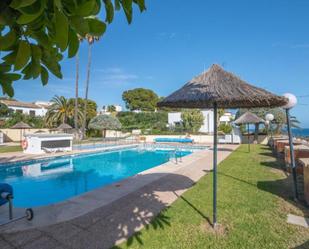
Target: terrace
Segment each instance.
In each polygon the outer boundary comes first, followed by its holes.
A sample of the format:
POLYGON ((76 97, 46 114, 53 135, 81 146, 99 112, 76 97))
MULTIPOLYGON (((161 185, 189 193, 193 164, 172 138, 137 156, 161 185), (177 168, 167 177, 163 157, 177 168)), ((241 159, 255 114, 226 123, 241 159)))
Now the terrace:
MULTIPOLYGON (((109 187, 105 193, 92 195, 87 197, 91 204, 100 203, 93 210, 76 218, 72 218, 51 226, 50 221, 59 219, 59 214, 51 213, 49 219, 37 221, 25 228, 21 223, 18 228, 21 232, 7 231, 0 235, 1 248, 109 248, 114 245, 118 248, 174 248, 176 239, 184 248, 204 248, 210 246, 217 248, 239 248, 240 243, 244 248, 306 248, 306 241, 309 235, 308 229, 287 223, 287 215, 292 214, 302 216, 308 215, 308 210, 299 203, 292 201, 291 179, 281 169, 284 165, 274 157, 268 147, 259 145, 252 145, 251 153, 247 153, 247 148, 244 144, 232 152, 238 146, 230 145, 224 145, 218 151, 219 161, 223 160, 218 169, 218 190, 220 194, 218 201, 220 219, 223 225, 219 230, 214 231, 211 226, 211 206, 212 199, 211 190, 212 182, 211 161, 211 151, 195 153, 183 159, 182 163, 167 172, 158 167, 109 187), (37 222, 37 227, 31 228, 37 222)), ((62 210, 62 218, 69 213, 62 210)), ((85 208, 85 203, 76 202, 85 208)))

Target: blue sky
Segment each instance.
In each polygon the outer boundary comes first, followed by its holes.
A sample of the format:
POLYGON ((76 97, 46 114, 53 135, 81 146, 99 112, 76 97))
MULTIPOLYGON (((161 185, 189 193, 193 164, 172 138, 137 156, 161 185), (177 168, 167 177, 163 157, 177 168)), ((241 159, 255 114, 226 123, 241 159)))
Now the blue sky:
MULTIPOLYGON (((123 104, 121 97, 122 91, 138 87, 151 88, 161 96, 165 96, 182 86, 188 80, 200 73, 214 63, 224 64, 225 69, 233 72, 252 84, 259 86, 278 94, 290 92, 298 96, 309 95, 309 32, 308 28, 309 20, 309 1, 305 0, 220 0, 216 1, 204 0, 181 1, 177 0, 146 0, 148 10, 142 14, 135 10, 133 23, 128 26, 122 13, 118 13, 102 39, 93 46, 93 53, 92 70, 89 96, 101 106, 105 104, 123 104)), ((20 100, 28 101, 41 100, 50 100, 55 94, 72 97, 74 93, 75 59, 66 59, 61 63, 64 77, 62 81, 52 77, 47 87, 42 87, 39 79, 34 81, 20 81, 15 83, 16 90, 15 97, 20 100)), ((309 127, 309 97, 302 97, 293 112, 302 123, 302 127, 309 127)), ((81 67, 80 93, 82 96, 85 82, 87 55, 87 47, 85 43, 81 47, 81 67)))

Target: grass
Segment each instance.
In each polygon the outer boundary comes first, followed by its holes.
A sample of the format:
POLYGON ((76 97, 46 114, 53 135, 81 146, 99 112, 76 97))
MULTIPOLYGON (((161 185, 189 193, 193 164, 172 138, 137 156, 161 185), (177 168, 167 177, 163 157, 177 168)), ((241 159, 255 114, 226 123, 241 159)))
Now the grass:
POLYGON ((247 153, 247 146, 242 146, 220 164, 218 172, 218 220, 221 225, 220 232, 214 232, 206 219, 211 219, 212 211, 212 173, 205 176, 194 186, 168 208, 162 212, 150 225, 135 234, 130 240, 114 248, 157 248, 168 249, 173 248, 177 249, 188 248, 251 248, 309 248, 309 229, 291 225, 286 223, 287 214, 304 215, 307 211, 300 204, 296 204, 291 201, 291 187, 288 177, 279 169, 280 165, 272 155, 266 146, 252 146, 251 153, 247 153), (168 225, 164 224, 160 227, 153 225, 159 222, 160 216, 164 216, 168 221, 168 225))
POLYGON ((17 145, 18 146, 1 146, 0 149, 0 153, 14 152, 18 152, 23 150, 22 149, 21 146, 17 145))

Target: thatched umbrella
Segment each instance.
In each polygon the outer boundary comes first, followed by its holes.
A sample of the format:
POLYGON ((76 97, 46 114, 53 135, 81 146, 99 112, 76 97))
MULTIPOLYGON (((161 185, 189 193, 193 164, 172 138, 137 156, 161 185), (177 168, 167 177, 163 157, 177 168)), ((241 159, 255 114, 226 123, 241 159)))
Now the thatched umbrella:
POLYGON ((241 108, 264 107, 269 107, 282 106, 287 103, 287 99, 273 94, 263 89, 250 85, 233 74, 224 70, 218 65, 213 65, 209 70, 194 78, 181 88, 170 95, 162 101, 158 103, 158 106, 163 107, 194 108, 214 108, 214 128, 213 179, 213 225, 216 226, 217 220, 217 212, 216 208, 217 202, 217 108, 241 108))
POLYGON ((99 115, 90 120, 88 127, 92 129, 101 130, 102 132, 103 137, 105 138, 106 134, 106 130, 118 130, 122 128, 120 121, 115 117, 111 115, 99 115))
POLYGON ((265 121, 256 115, 248 111, 245 113, 236 120, 233 122, 238 125, 245 124, 247 124, 248 140, 248 150, 250 153, 250 137, 249 128, 249 124, 254 124, 265 123, 265 121))
POLYGON ((72 128, 69 124, 65 123, 63 123, 57 127, 57 130, 61 130, 65 132, 72 129, 72 128))
POLYGON ((31 127, 31 126, 24 122, 21 121, 17 123, 10 128, 15 129, 20 129, 20 141, 22 141, 23 133, 24 129, 30 129, 31 127))

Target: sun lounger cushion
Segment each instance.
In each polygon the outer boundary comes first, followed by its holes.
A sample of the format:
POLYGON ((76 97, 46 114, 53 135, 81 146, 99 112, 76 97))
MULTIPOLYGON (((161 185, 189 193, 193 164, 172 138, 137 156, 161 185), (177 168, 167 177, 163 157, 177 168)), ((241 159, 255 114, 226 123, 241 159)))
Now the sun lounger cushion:
POLYGON ((13 195, 13 189, 11 185, 4 183, 0 183, 0 206, 3 205, 8 202, 8 200, 3 198, 2 195, 2 193, 11 193, 9 194, 13 195))

